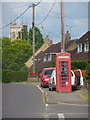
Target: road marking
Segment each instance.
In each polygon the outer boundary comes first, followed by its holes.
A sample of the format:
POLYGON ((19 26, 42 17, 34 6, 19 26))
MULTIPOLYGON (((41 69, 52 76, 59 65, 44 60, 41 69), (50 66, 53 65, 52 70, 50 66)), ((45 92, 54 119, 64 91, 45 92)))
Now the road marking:
POLYGON ((42 92, 44 93, 44 92, 37 84, 38 89, 42 92))
POLYGON ((46 108, 48 105, 49 104, 46 104, 46 108))
POLYGON ((75 104, 69 103, 59 102, 56 104, 60 105, 59 104, 63 105, 67 105, 76 106, 81 106, 84 107, 82 106, 86 107, 90 106, 90 105, 86 104, 75 104))
POLYGON ((63 119, 64 120, 64 117, 65 118, 63 113, 58 113, 58 117, 59 119, 63 118, 63 119))

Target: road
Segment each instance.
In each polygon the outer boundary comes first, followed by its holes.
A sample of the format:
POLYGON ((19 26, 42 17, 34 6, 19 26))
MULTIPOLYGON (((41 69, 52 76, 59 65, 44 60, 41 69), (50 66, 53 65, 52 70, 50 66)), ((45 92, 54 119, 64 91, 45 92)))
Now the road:
POLYGON ((43 93, 44 90, 47 90, 47 88, 45 88, 43 89, 36 85, 18 84, 3 84, 2 89, 3 93, 2 100, 3 100, 2 107, 3 105, 2 114, 3 118, 59 118, 61 120, 65 118, 83 118, 83 120, 87 120, 84 118, 88 118, 88 107, 84 106, 76 106, 60 105, 56 105, 44 104, 43 93))
POLYGON ((22 84, 3 84, 2 89, 3 93, 2 91, 3 94, 2 97, 3 102, 2 103, 3 108, 2 106, 2 114, 3 118, 42 118, 42 113, 44 112, 44 108, 45 106, 43 102, 43 98, 42 93, 37 87, 37 86, 28 85, 22 84))

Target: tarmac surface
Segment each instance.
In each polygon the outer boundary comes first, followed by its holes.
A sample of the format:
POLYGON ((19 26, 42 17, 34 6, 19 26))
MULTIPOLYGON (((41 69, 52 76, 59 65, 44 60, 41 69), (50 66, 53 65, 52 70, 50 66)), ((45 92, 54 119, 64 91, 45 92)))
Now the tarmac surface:
POLYGON ((67 104, 72 105, 79 105, 88 106, 88 101, 86 101, 80 98, 82 97, 78 96, 78 92, 81 92, 81 90, 79 90, 77 91, 75 93, 75 91, 68 93, 63 93, 65 92, 61 93, 55 91, 51 92, 52 91, 47 91, 47 103, 50 104, 66 104, 69 105, 67 104))

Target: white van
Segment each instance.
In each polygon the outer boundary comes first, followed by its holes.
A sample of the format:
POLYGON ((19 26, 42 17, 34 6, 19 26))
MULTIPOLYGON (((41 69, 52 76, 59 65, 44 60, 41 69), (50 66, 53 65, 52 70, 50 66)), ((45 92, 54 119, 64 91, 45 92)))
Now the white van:
MULTIPOLYGON (((52 90, 56 89, 56 70, 53 70, 53 71, 49 80, 49 87, 48 85, 49 91, 54 91, 52 90)), ((72 87, 76 89, 77 87, 77 81, 74 73, 72 69, 71 71, 71 79, 72 87)))

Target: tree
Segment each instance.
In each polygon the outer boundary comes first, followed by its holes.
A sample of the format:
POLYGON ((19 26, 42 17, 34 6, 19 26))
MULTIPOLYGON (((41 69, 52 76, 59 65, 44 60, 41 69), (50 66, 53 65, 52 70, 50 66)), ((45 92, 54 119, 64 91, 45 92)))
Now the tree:
MULTIPOLYGON (((40 31, 38 27, 35 27, 35 49, 37 50, 42 46, 43 42, 43 36, 40 31)), ((32 46, 33 42, 33 32, 31 28, 29 30, 29 41, 31 44, 32 46)))
POLYGON ((11 42, 10 38, 6 37, 2 37, 4 38, 0 39, 0 42, 2 42, 2 48, 9 45, 11 42))
POLYGON ((27 40, 28 40, 28 32, 27 27, 25 27, 20 31, 18 33, 18 39, 27 40))
POLYGON ((32 57, 32 47, 30 43, 29 43, 25 40, 16 40, 12 42, 11 43, 11 44, 7 46, 2 49, 3 53, 2 51, 2 59, 3 63, 2 61, 2 67, 3 69, 16 70, 20 70, 20 68, 24 66, 24 63, 28 60, 31 55, 32 57))

